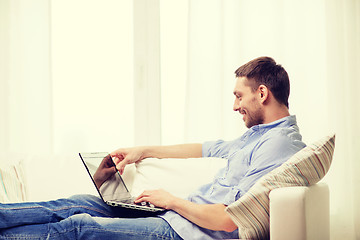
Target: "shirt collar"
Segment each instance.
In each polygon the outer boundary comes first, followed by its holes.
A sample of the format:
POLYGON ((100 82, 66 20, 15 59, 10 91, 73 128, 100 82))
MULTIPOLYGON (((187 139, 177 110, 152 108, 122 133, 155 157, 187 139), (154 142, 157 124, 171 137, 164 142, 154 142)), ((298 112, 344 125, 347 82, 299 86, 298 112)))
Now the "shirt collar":
POLYGON ((262 133, 267 131, 275 127, 288 127, 297 124, 296 117, 295 115, 291 115, 277 120, 273 122, 265 124, 262 124, 256 125, 250 128, 250 132, 257 132, 262 133))

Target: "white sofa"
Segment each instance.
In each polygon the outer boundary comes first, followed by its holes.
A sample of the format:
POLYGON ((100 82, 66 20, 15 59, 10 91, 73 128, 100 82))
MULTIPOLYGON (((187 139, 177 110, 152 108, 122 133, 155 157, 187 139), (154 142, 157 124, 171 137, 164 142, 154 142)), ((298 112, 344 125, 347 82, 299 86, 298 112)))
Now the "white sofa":
MULTIPOLYGON (((329 240, 329 189, 325 183, 320 183, 310 187, 295 187, 275 189, 270 194, 270 240, 313 240, 329 240)), ((73 154, 52 156, 48 155, 36 155, 14 158, 14 154, 6 157, 0 156, 0 167, 4 169, 6 165, 19 165, 19 160, 22 159, 21 166, 26 176, 21 177, 25 191, 25 199, 19 199, 22 195, 18 193, 10 201, 40 201, 66 197, 76 194, 97 194, 93 185, 77 154, 73 154)), ((210 181, 219 168, 225 166, 227 160, 214 158, 202 158, 198 159, 146 159, 138 164, 127 166, 124 176, 125 181, 135 196, 145 189, 162 188, 180 197, 184 197, 199 186, 210 181)))
POLYGON ((326 240, 330 239, 329 197, 329 189, 327 183, 319 183, 309 187, 294 187, 280 188, 272 190, 269 195, 270 201, 270 236, 271 240, 326 240))

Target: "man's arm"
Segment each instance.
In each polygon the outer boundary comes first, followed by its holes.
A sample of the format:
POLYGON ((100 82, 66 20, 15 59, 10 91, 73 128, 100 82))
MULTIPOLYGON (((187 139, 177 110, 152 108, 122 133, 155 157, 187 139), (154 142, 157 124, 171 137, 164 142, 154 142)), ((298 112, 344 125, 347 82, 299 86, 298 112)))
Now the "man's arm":
POLYGON ((156 158, 193 158, 202 157, 202 144, 179 144, 181 145, 161 146, 145 146, 129 148, 122 148, 115 151, 110 154, 112 157, 120 174, 122 174, 126 165, 129 164, 134 163, 145 158, 153 157, 156 158))
POLYGON ((144 151, 144 154, 145 158, 151 157, 160 158, 193 158, 202 157, 202 144, 198 144, 195 143, 191 144, 184 144, 165 146, 157 146, 143 147, 144 151))
POLYGON ((217 231, 224 231, 231 232, 237 229, 237 227, 230 217, 225 211, 226 206, 222 204, 197 204, 184 199, 178 198, 163 190, 154 190, 150 191, 144 191, 135 201, 135 203, 144 202, 150 202, 156 206, 175 211, 182 216, 195 224, 201 227, 217 231))

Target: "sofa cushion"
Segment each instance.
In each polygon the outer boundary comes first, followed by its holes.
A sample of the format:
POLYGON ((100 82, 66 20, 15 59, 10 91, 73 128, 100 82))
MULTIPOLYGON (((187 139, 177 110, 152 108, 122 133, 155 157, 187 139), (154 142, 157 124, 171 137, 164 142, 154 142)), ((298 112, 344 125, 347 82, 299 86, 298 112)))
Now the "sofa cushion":
POLYGON ((322 179, 328 171, 330 167, 335 145, 335 134, 324 138, 304 148, 294 155, 286 162, 263 177, 245 194, 238 200, 226 208, 226 212, 229 213, 232 219, 239 229, 239 237, 242 239, 269 239, 269 194, 272 189, 283 187, 296 186, 308 186, 316 183, 322 179))
POLYGON ((208 158, 189 158, 185 159, 169 158, 160 159, 154 158, 148 158, 136 163, 136 172, 131 191, 131 193, 134 197, 140 194, 145 190, 162 188, 176 196, 183 198, 187 197, 192 192, 202 185, 211 182, 218 170, 226 166, 227 160, 220 158, 208 158))

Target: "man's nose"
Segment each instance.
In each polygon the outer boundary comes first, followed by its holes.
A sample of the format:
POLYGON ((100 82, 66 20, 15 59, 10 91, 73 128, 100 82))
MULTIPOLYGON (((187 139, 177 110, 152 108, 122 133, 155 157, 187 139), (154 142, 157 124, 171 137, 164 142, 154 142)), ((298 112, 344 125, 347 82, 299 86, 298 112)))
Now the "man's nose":
POLYGON ((240 105, 238 100, 236 98, 233 105, 233 110, 236 111, 238 111, 240 109, 240 105))

